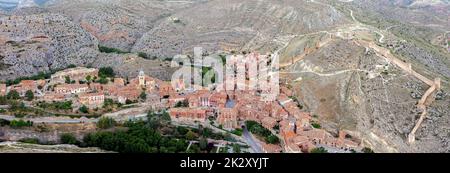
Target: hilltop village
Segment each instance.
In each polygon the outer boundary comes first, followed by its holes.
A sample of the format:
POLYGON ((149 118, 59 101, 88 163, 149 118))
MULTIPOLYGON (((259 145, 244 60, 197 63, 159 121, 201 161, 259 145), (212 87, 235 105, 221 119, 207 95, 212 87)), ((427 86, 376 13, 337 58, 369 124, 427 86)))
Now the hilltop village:
POLYGON ((65 112, 82 114, 97 111, 112 103, 125 105, 145 102, 155 110, 163 110, 168 112, 173 123, 193 125, 200 124, 219 128, 228 131, 240 131, 251 124, 264 128, 263 133, 248 129, 251 133, 250 138, 255 138, 256 144, 263 152, 274 153, 286 152, 291 153, 307 153, 318 148, 333 148, 340 152, 360 151, 360 143, 342 130, 339 134, 334 135, 321 128, 319 124, 315 122, 309 112, 304 111, 288 86, 280 86, 280 93, 274 101, 261 101, 260 97, 261 93, 257 90, 218 90, 208 87, 187 87, 181 80, 174 88, 171 83, 148 76, 141 70, 135 78, 126 79, 106 74, 100 69, 81 67, 75 67, 53 73, 49 79, 33 80, 22 80, 17 84, 12 85, 0 84, 0 96, 16 97, 22 99, 28 105, 36 107, 58 103, 71 103, 71 108, 65 112))

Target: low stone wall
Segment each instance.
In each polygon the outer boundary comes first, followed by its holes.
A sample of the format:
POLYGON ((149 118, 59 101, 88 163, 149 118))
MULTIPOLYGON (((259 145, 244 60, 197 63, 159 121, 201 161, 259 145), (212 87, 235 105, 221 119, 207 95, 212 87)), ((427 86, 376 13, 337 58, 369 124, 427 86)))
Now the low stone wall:
POLYGON ((18 141, 24 139, 30 138, 37 139, 42 143, 60 143, 60 135, 67 133, 73 134, 78 140, 82 140, 83 136, 87 134, 95 131, 95 124, 85 123, 87 124, 57 124, 39 125, 39 127, 32 127, 16 129, 8 127, 0 127, 0 141, 18 141), (45 129, 45 131, 39 131, 39 129, 45 129))
POLYGON ((55 143, 59 142, 59 135, 57 131, 51 132, 46 132, 42 133, 27 129, 28 130, 22 129, 13 129, 5 127, 1 127, 3 128, 0 128, 0 140, 5 141, 18 141, 22 139, 33 138, 39 139, 40 142, 45 143, 55 143))

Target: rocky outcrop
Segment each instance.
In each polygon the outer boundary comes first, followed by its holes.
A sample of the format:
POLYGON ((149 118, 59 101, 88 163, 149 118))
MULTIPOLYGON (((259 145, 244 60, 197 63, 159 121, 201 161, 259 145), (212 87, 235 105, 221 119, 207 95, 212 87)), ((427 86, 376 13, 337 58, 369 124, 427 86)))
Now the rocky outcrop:
POLYGON ((117 75, 126 78, 128 77, 133 78, 137 76, 140 70, 142 70, 147 74, 153 77, 163 80, 170 80, 173 74, 177 68, 170 67, 170 61, 156 60, 151 60, 140 57, 133 53, 126 54, 102 53, 98 52, 98 50, 89 48, 83 48, 78 55, 80 60, 81 59, 89 60, 87 65, 97 68, 104 67, 112 67, 117 75))
POLYGON ((80 58, 78 55, 83 48, 97 48, 97 41, 93 36, 86 32, 79 26, 73 23, 67 18, 61 15, 55 14, 39 14, 41 15, 17 16, 9 16, 0 18, 0 62, 2 65, 0 72, 0 79, 8 79, 20 76, 27 76, 35 74, 40 71, 47 71, 51 69, 56 69, 65 67, 70 64, 83 65, 92 60, 80 58))
POLYGON ((182 2, 173 2, 154 0, 135 0, 131 1, 125 0, 110 0, 106 1, 102 0, 57 0, 49 3, 46 7, 47 10, 54 13, 60 13, 69 16, 75 22, 98 39, 100 44, 105 46, 117 48, 125 51, 129 51, 140 37, 147 32, 162 19, 170 15, 177 10, 194 5, 201 1, 195 0, 190 0, 182 2))

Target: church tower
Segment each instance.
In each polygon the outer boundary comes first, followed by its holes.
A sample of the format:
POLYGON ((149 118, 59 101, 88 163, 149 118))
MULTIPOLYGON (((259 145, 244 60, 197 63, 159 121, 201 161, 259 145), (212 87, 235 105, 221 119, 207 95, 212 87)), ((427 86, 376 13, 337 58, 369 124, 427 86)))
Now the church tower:
POLYGON ((144 87, 145 87, 146 83, 145 85, 145 74, 143 70, 142 69, 139 73, 139 77, 138 75, 139 81, 139 86, 144 87))

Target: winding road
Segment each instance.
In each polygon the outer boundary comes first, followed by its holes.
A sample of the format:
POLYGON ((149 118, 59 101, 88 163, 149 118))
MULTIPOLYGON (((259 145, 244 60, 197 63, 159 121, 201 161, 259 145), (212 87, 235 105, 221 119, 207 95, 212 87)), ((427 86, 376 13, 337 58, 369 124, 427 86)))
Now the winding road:
MULTIPOLYGON (((374 50, 379 57, 384 58, 404 71, 430 86, 430 87, 422 97, 417 106, 422 112, 421 116, 417 121, 414 127, 408 136, 408 141, 411 145, 415 140, 415 134, 426 117, 427 115, 427 105, 426 101, 431 97, 434 92, 440 89, 441 84, 441 80, 438 78, 431 80, 424 76, 413 70, 412 65, 409 63, 404 62, 393 55, 389 50, 374 43, 375 42, 360 40, 354 40, 354 42, 360 46, 365 47, 367 51, 369 49, 374 50)), ((358 30, 368 30, 381 36, 378 40, 379 43, 384 43, 385 35, 380 31, 368 25, 366 25, 360 22, 355 18, 353 10, 349 9, 351 18, 354 22, 354 26, 349 27, 347 32, 354 32, 358 30)), ((285 72, 280 73, 312 73, 320 76, 327 77, 345 73, 359 70, 346 70, 338 71, 326 74, 314 72, 314 71, 285 72)), ((301 58, 296 58, 296 62, 282 64, 280 67, 286 67, 292 65, 304 57, 299 57, 301 58)), ((325 4, 311 0, 310 2, 326 5, 329 4, 325 4)), ((334 35, 340 37, 340 32, 334 33, 334 35)), ((385 31, 391 28, 396 26, 389 27, 385 31)), ((343 2, 352 2, 350 1, 344 1, 340 0, 343 2)), ((449 31, 443 35, 450 33, 449 31)))
POLYGON ((244 127, 243 132, 243 136, 247 143, 248 144, 249 144, 252 149, 253 149, 254 153, 264 153, 260 146, 259 146, 257 141, 255 141, 255 140, 246 127, 245 129, 244 127))
POLYGON ((93 119, 85 118, 77 118, 73 119, 69 117, 49 117, 29 118, 17 118, 13 116, 7 115, 0 115, 0 119, 6 120, 9 121, 18 120, 31 121, 35 123, 39 123, 56 124, 70 124, 89 123, 94 123, 98 121, 98 118, 93 119))

